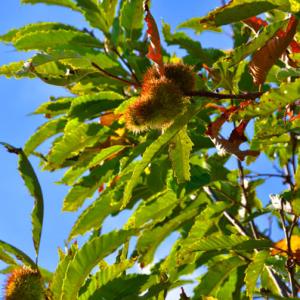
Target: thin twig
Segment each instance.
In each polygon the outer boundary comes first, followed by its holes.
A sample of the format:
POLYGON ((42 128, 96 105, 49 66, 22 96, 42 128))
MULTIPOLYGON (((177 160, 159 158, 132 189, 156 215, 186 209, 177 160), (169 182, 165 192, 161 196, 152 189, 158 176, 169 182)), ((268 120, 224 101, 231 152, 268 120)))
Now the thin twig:
MULTIPOLYGON (((238 158, 237 161, 239 171, 240 185, 242 192, 243 197, 245 200, 245 208, 249 216, 251 214, 251 210, 248 203, 247 189, 245 186, 245 178, 244 169, 242 163, 238 158)), ((256 239, 260 238, 259 237, 258 231, 255 224, 253 220, 250 220, 249 223, 252 233, 253 237, 256 239)), ((234 121, 234 128, 236 128, 236 125, 234 121)))
POLYGON ((284 171, 285 171, 286 179, 286 183, 289 184, 291 190, 293 191, 295 186, 293 182, 293 178, 292 173, 290 169, 289 163, 288 162, 285 166, 284 171))
POLYGON ((269 239, 271 239, 272 231, 273 220, 273 216, 271 214, 268 218, 268 225, 269 223, 268 230, 268 235, 267 235, 269 239))
POLYGON ((284 175, 279 174, 267 173, 258 173, 252 172, 252 174, 246 174, 245 177, 249 177, 250 178, 255 177, 253 178, 260 177, 273 177, 286 178, 286 176, 284 175))
POLYGON ((142 85, 141 84, 134 71, 131 66, 128 62, 128 61, 123 58, 123 57, 114 46, 112 49, 113 51, 126 66, 130 72, 131 75, 135 80, 138 85, 142 85))
MULTIPOLYGON (((281 279, 273 270, 271 266, 266 266, 266 268, 270 276, 274 283, 277 287, 280 292, 281 296, 288 296, 288 293, 289 289, 286 285, 281 279)), ((226 211, 224 211, 223 214, 230 223, 237 229, 240 234, 244 236, 248 236, 248 235, 245 229, 240 223, 238 220, 237 220, 226 211)), ((210 187, 205 187, 205 190, 210 197, 215 201, 219 201, 217 197, 210 187)), ((257 248, 253 251, 258 252, 257 248)))
POLYGON ((103 69, 95 63, 93 62, 92 61, 92 66, 105 75, 106 75, 106 76, 119 81, 124 83, 128 85, 132 85, 137 87, 141 86, 135 82, 129 81, 123 78, 121 78, 117 76, 110 73, 103 69))
POLYGON ((296 158, 297 142, 297 138, 296 138, 294 133, 292 133, 290 134, 292 146, 292 153, 291 162, 293 169, 294 175, 296 172, 296 158))
POLYGON ((237 94, 239 95, 231 94, 223 94, 205 91, 200 90, 198 91, 192 91, 185 94, 187 96, 196 96, 212 98, 219 99, 228 99, 245 100, 249 100, 258 98, 263 95, 263 92, 249 93, 237 94))
MULTIPOLYGON (((241 205, 243 204, 248 215, 251 215, 251 209, 249 206, 248 196, 247 193, 247 189, 245 185, 245 176, 244 169, 242 163, 239 159, 237 159, 237 163, 239 172, 240 185, 242 192, 242 198, 240 202, 240 206, 241 205), (242 203, 242 199, 246 200, 245 201, 245 203, 242 203)), ((250 220, 249 223, 251 229, 252 235, 254 239, 258 239, 259 238, 259 234, 255 224, 253 220, 250 220)), ((233 123, 234 129, 237 129, 235 120, 233 123)), ((233 106, 233 101, 231 98, 231 102, 233 106)))
POLYGON ((237 220, 226 211, 224 211, 223 214, 230 223, 237 229, 240 234, 244 236, 248 236, 245 229, 244 228, 237 220))
MULTIPOLYGON (((291 264, 287 265, 288 269, 290 269, 291 279, 292 295, 293 297, 297 297, 298 291, 298 287, 299 285, 295 277, 295 265, 294 258, 293 256, 291 264)), ((288 250, 292 251, 291 238, 293 234, 293 231, 298 222, 298 217, 296 216, 294 216, 293 220, 288 233, 289 238, 287 242, 288 246, 288 250)), ((292 255, 294 256, 293 252, 292 255)))
POLYGON ((189 300, 190 299, 185 292, 183 287, 181 287, 180 300, 189 300))
POLYGON ((239 205, 243 208, 245 209, 247 208, 246 205, 243 204, 243 203, 235 201, 237 200, 231 197, 227 194, 222 191, 223 190, 215 188, 213 189, 217 190, 218 193, 223 194, 221 195, 225 197, 223 198, 226 198, 234 204, 239 205))
POLYGON ((273 167, 277 172, 279 174, 285 175, 285 174, 282 170, 282 169, 276 166, 274 162, 273 167))
POLYGON ((143 7, 145 12, 149 12, 149 0, 144 0, 143 7))
POLYGON ((288 274, 290 284, 292 291, 292 296, 295 297, 297 296, 297 284, 294 274, 295 276, 295 265, 293 257, 294 256, 292 251, 291 242, 291 238, 293 230, 297 222, 297 218, 295 217, 292 224, 289 230, 286 222, 284 213, 283 202, 281 203, 282 207, 279 212, 282 225, 284 231, 285 237, 287 244, 288 261, 287 262, 286 267, 288 274))

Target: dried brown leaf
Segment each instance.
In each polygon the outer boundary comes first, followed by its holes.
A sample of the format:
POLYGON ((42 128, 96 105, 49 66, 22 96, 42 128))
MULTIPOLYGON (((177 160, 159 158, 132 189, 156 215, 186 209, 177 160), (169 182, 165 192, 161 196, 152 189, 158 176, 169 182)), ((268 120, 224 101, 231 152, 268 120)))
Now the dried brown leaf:
POLYGON ((267 41, 267 42, 263 47, 256 51, 249 65, 250 72, 253 78, 254 83, 259 85, 263 84, 270 69, 285 51, 292 41, 295 34, 298 22, 295 17, 292 16, 289 21, 286 31, 278 31, 276 36, 267 41))

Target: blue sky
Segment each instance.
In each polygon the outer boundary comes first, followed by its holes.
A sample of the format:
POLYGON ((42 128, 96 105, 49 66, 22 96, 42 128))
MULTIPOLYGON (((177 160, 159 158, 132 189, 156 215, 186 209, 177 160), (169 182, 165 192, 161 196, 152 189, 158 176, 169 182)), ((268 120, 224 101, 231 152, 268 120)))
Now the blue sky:
MULTIPOLYGON (((1 103, 0 118, 0 141, 4 141, 18 147, 23 146, 26 141, 36 128, 44 122, 43 117, 29 115, 38 105, 47 100, 51 96, 59 96, 68 94, 63 88, 50 86, 38 80, 31 80, 25 79, 17 80, 0 77, 0 99, 1 103)), ((1 179, 0 184, 0 239, 10 243, 26 252, 29 256, 34 257, 34 251, 31 239, 31 232, 30 215, 33 201, 25 188, 17 170, 17 157, 0 148, 1 179)), ((57 246, 62 247, 70 229, 76 218, 77 213, 61 213, 62 199, 67 191, 66 187, 54 183, 62 176, 60 172, 51 173, 47 172, 41 172, 38 168, 38 160, 31 158, 41 183, 45 201, 45 213, 44 226, 40 254, 40 264, 44 267, 54 270, 57 260, 57 246)), ((80 14, 64 8, 42 5, 21 5, 18 0, 4 1, 1 7, 0 35, 13 28, 17 28, 27 24, 39 21, 50 21, 63 22, 74 25, 80 28, 88 26, 80 14)), ((161 19, 170 24, 174 31, 177 24, 191 17, 196 17, 204 15, 213 8, 220 5, 220 1, 213 0, 207 1, 188 0, 190 1, 155 0, 152 6, 152 12, 159 24, 161 19)), ((227 36, 216 33, 205 33, 200 36, 192 36, 201 41, 203 47, 230 48, 231 42, 227 36)), ((17 53, 12 47, 0 44, 0 65, 30 57, 31 53, 17 53)), ((260 194, 266 203, 268 193, 274 193, 274 187, 268 185, 260 194)), ((260 159, 255 170, 265 169, 266 160, 260 159)), ((0 287, 3 283, 4 276, 0 275, 0 287)), ((235 161, 229 163, 236 168, 235 161)), ((107 231, 110 227, 110 223, 106 223, 107 231)), ((276 188, 279 192, 281 188, 278 184, 276 188)), ((165 252, 163 248, 161 254, 165 252)), ((0 262, 0 267, 4 266, 0 262)))

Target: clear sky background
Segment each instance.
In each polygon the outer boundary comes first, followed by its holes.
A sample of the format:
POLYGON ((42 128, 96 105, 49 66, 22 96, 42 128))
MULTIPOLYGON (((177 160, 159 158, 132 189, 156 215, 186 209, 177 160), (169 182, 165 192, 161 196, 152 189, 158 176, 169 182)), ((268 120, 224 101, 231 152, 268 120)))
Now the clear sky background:
MULTIPOLYGON (((36 79, 27 79, 17 80, 0 77, 0 141, 5 141, 17 147, 22 147, 38 126, 46 120, 42 116, 28 115, 51 96, 59 96, 66 95, 67 91, 62 88, 48 85, 36 79)), ((0 239, 10 243, 34 258, 34 250, 31 235, 30 213, 32 209, 33 200, 29 195, 17 171, 17 157, 0 148, 0 239)), ((53 271, 58 260, 57 251, 58 246, 63 247, 66 238, 79 213, 61 213, 62 201, 69 188, 54 183, 61 178, 62 172, 49 173, 38 170, 38 160, 32 157, 30 159, 34 166, 42 187, 45 203, 44 225, 39 259, 40 265, 53 271)), ((9 0, 2 3, 0 15, 1 19, 0 28, 0 34, 6 33, 9 29, 21 27, 29 23, 44 21, 64 22, 81 28, 89 26, 81 15, 65 8, 40 4, 36 5, 21 5, 18 0, 9 0)), ((220 5, 220 0, 199 1, 195 0, 177 1, 171 0, 152 0, 152 13, 159 24, 161 19, 170 24, 173 31, 180 22, 189 18, 202 16, 212 9, 220 5)), ((201 42, 203 47, 230 48, 231 42, 227 35, 215 33, 205 33, 200 36, 191 35, 201 42)), ((6 64, 10 62, 29 58, 33 53, 18 53, 11 47, 0 43, 0 65, 6 64)), ((266 184, 264 188, 259 190, 259 195, 264 203, 268 203, 268 194, 280 191, 282 187, 279 181, 273 182, 273 186, 266 184)), ((268 162, 263 157, 258 160, 253 169, 266 171, 268 162)), ((168 254, 170 239, 160 249, 158 256, 162 256, 168 254)), ((105 224, 105 229, 110 231, 112 222, 110 218, 105 224)), ((3 286, 5 277, 0 274, 0 286, 3 286)), ((229 165, 236 168, 236 160, 230 160, 229 165)), ((266 222, 262 220, 259 226, 266 226, 266 222)), ((0 262, 0 268, 5 266, 0 262)), ((125 213, 122 219, 127 218, 125 213)), ((173 46, 171 50, 177 50, 173 46)), ((47 150, 46 146, 41 148, 47 150)), ((230 33, 230 28, 226 29, 230 33)))

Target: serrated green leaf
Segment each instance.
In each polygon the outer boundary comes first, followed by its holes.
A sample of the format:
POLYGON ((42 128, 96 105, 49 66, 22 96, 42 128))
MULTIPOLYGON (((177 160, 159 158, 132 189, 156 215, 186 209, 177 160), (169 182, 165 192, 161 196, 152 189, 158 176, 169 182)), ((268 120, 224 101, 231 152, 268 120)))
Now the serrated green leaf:
POLYGON ((276 22, 264 28, 262 32, 256 37, 253 40, 246 44, 243 44, 234 50, 233 52, 226 56, 221 58, 217 63, 216 61, 216 67, 218 64, 223 62, 226 63, 226 67, 228 68, 237 64, 240 62, 249 55, 264 45, 270 39, 274 36, 279 29, 283 27, 287 24, 287 20, 283 21, 276 22))
POLYGON ((269 255, 269 253, 265 251, 261 251, 256 253, 255 253, 252 261, 248 266, 245 273, 245 281, 247 294, 251 300, 255 290, 256 284, 259 277, 263 270, 265 262, 269 255))
POLYGON ((61 300, 63 282, 70 263, 73 259, 78 250, 76 245, 72 245, 70 249, 68 249, 68 253, 63 257, 60 260, 53 275, 49 288, 50 288, 53 298, 53 300, 61 300))
POLYGON ((141 161, 139 161, 134 170, 131 178, 126 186, 124 193, 123 204, 124 208, 130 200, 132 193, 133 189, 136 185, 140 176, 144 170, 151 161, 157 152, 161 150, 177 133, 180 130, 201 110, 203 104, 199 104, 201 105, 195 107, 193 106, 186 112, 182 115, 178 116, 173 125, 168 128, 157 140, 150 145, 144 153, 141 161))
MULTIPOLYGON (((95 292, 88 300, 99 300, 97 299, 106 300, 120 300, 118 299, 127 300, 133 300, 144 299, 138 296, 144 291, 145 287, 151 279, 149 275, 141 274, 129 274, 115 279, 109 282, 104 286, 97 290, 95 292)), ((154 299, 150 297, 145 299, 154 299)), ((153 284, 155 283, 151 282, 153 286, 153 284)))
POLYGON ((78 160, 66 171, 64 175, 60 180, 59 182, 64 184, 67 185, 71 186, 78 181, 79 177, 85 173, 88 169, 88 165, 93 158, 95 154, 92 152, 83 152, 78 158, 78 160))
POLYGON ((120 73, 118 75, 126 76, 128 74, 122 68, 119 62, 106 54, 102 52, 96 51, 92 49, 87 48, 85 49, 78 49, 74 50, 66 49, 51 50, 47 49, 47 54, 36 54, 31 60, 31 64, 37 72, 43 72, 44 66, 53 64, 62 65, 71 69, 73 72, 84 71, 91 74, 95 73, 95 68, 93 64, 99 65, 102 69, 120 73))
POLYGON ((72 30, 76 32, 79 30, 72 26, 66 24, 55 22, 39 22, 37 23, 33 23, 17 29, 13 29, 9 31, 5 34, 0 36, 0 41, 9 42, 9 43, 13 43, 18 39, 24 35, 31 33, 37 32, 41 32, 52 30, 72 30))
POLYGON ((178 200, 176 194, 172 191, 167 191, 154 196, 153 196, 151 200, 143 201, 139 207, 135 211, 126 224, 124 228, 141 228, 145 224, 149 222, 153 225, 164 220, 167 216, 171 214, 173 209, 178 205, 178 200))
POLYGON ((34 268, 36 268, 36 265, 34 261, 26 254, 21 250, 1 240, 0 241, 0 248, 4 251, 14 256, 23 263, 28 266, 30 266, 34 268))
POLYGON ((170 25, 166 23, 163 23, 163 27, 162 30, 164 37, 165 40, 168 45, 178 45, 183 49, 187 49, 188 53, 200 59, 203 54, 202 47, 200 43, 200 42, 192 40, 188 35, 183 32, 177 32, 172 34, 170 25))
POLYGON ((175 230, 186 222, 192 219, 198 214, 199 210, 198 208, 192 208, 188 207, 179 214, 161 226, 158 226, 152 229, 144 231, 138 240, 136 248, 138 252, 141 256, 139 260, 145 266, 152 262, 156 250, 160 244, 162 242, 175 230))
POLYGON ((103 11, 105 12, 106 21, 107 21, 109 28, 113 25, 114 20, 117 6, 118 4, 118 0, 103 0, 101 4, 102 4, 103 11))
POLYGON ((44 212, 44 203, 43 196, 40 184, 36 175, 33 168, 24 152, 22 150, 18 153, 19 155, 18 169, 30 194, 34 199, 34 206, 31 214, 32 226, 32 236, 37 257, 38 257, 39 251, 40 241, 42 232, 44 212))
POLYGON ((105 92, 100 92, 95 94, 78 97, 73 99, 68 115, 72 118, 79 118, 80 120, 92 118, 96 116, 100 116, 101 112, 118 107, 124 98, 123 96, 117 93, 110 91, 105 92))
MULTIPOLYGON (((93 299, 93 298, 97 292, 97 290, 104 286, 111 281, 121 276, 124 272, 126 270, 133 266, 134 262, 133 260, 124 260, 117 264, 112 265, 100 270, 94 275, 93 276, 88 284, 86 291, 79 296, 77 300, 88 300, 93 299)), ((116 290, 120 290, 119 288, 116 290)))
POLYGON ((11 42, 14 38, 18 31, 18 29, 12 29, 10 30, 6 33, 2 35, 0 35, 0 41, 5 42, 11 42))
POLYGON ((87 48, 102 48, 102 43, 95 38, 88 34, 83 32, 77 31, 59 29, 59 30, 40 31, 29 33, 21 36, 15 41, 14 46, 19 50, 27 51, 32 50, 41 50, 45 51, 48 49, 56 49, 61 48, 66 49, 87 48))
POLYGON ((234 117, 235 118, 237 117, 243 119, 252 118, 258 116, 268 116, 279 108, 283 108, 288 104, 292 103, 299 98, 300 88, 300 79, 296 79, 295 82, 289 83, 282 83, 279 88, 272 89, 261 96, 259 103, 254 102, 248 106, 244 109, 239 111, 234 117))
POLYGON ((268 240, 250 240, 247 236, 234 235, 214 234, 207 237, 202 238, 198 240, 195 237, 194 241, 190 240, 190 244, 185 246, 187 251, 204 251, 221 250, 225 249, 229 250, 234 249, 244 251, 252 250, 254 249, 269 248, 272 246, 272 242, 268 240))
POLYGON ((0 68, 0 75, 4 75, 7 78, 12 78, 12 77, 16 78, 20 78, 27 77, 32 78, 37 77, 31 72, 22 72, 22 71, 24 67, 24 61, 19 61, 21 62, 14 62, 7 65, 2 65, 0 68))
POLYGON ((82 248, 75 254, 74 259, 70 263, 67 270, 63 283, 62 293, 61 300, 73 300, 77 299, 79 290, 82 285, 83 285, 84 281, 92 270, 97 264, 99 262, 108 255, 112 253, 120 246, 127 241, 130 236, 134 235, 134 231, 115 231, 108 234, 93 239, 84 244, 82 248))
POLYGON ((177 26, 178 29, 185 28, 194 30, 196 34, 199 34, 206 30, 209 31, 221 32, 221 29, 218 27, 214 25, 212 25, 208 23, 200 23, 200 20, 203 18, 192 18, 183 22, 177 26))
POLYGON ((273 274, 276 272, 272 271, 271 271, 270 267, 266 267, 265 269, 264 267, 260 275, 261 284, 262 288, 264 288, 271 291, 272 295, 282 295, 282 288, 279 283, 281 282, 279 281, 277 276, 273 274))
POLYGON ((39 127, 26 143, 24 147, 24 152, 27 156, 33 153, 36 148, 40 145, 46 140, 55 135, 63 131, 64 128, 67 122, 68 121, 64 118, 60 118, 58 119, 52 120, 43 124, 43 125, 39 127))
POLYGON ((198 18, 198 22, 207 26, 220 26, 236 22, 259 14, 270 10, 275 9, 280 7, 289 8, 289 4, 288 0, 234 0, 224 6, 222 6, 209 13, 208 15, 202 18, 198 18))
POLYGON ((66 98, 59 98, 54 101, 45 102, 38 107, 33 113, 34 114, 44 114, 48 116, 53 117, 64 113, 70 108, 72 99, 74 99, 72 97, 68 97, 66 98))
POLYGON ((48 163, 48 167, 52 168, 56 168, 60 166, 66 159, 79 154, 79 152, 88 147, 93 146, 96 142, 100 142, 106 140, 107 136, 106 135, 109 131, 109 129, 98 124, 94 123, 87 124, 79 122, 79 119, 71 119, 65 127, 64 132, 63 138, 59 141, 55 143, 51 151, 47 157, 48 163))
POLYGON ((130 43, 131 42, 137 39, 141 36, 143 25, 143 13, 144 15, 143 6, 143 0, 124 0, 120 12, 120 25, 124 28, 126 36, 126 37, 130 43))
POLYGON ((97 155, 95 155, 88 165, 89 170, 90 169, 102 164, 104 160, 115 154, 116 154, 121 151, 126 147, 122 145, 115 145, 110 147, 102 149, 97 155))
POLYGON ((42 3, 50 5, 56 5, 66 7, 76 11, 80 11, 80 9, 76 6, 72 0, 21 0, 21 3, 28 4, 33 4, 42 3))
POLYGON ((169 156, 171 160, 172 164, 173 171, 178 183, 182 183, 190 180, 190 165, 189 161, 190 157, 190 154, 192 150, 193 144, 187 132, 187 126, 180 130, 170 142, 169 149, 169 156))
POLYGON ((91 170, 89 175, 85 176, 72 187, 64 199, 63 208, 64 211, 75 211, 83 204, 84 200, 93 196, 95 192, 100 186, 108 181, 115 171, 117 165, 118 159, 116 159, 107 161, 102 165, 95 168, 91 170))
POLYGON ((290 68, 292 69, 281 69, 277 72, 276 76, 279 81, 285 81, 287 78, 292 77, 300 77, 300 69, 294 69, 290 68))
POLYGON ((10 265, 7 267, 0 270, 0 274, 7 275, 12 273, 15 269, 20 267, 21 266, 17 264, 13 264, 11 265, 10 265))
POLYGON ((112 213, 117 212, 120 208, 121 204, 115 201, 113 192, 104 195, 100 195, 96 200, 81 213, 79 217, 76 221, 71 230, 68 240, 70 240, 78 235, 82 235, 88 231, 94 229, 100 228, 105 218, 112 213))
POLYGON ((4 249, 0 247, 0 261, 1 261, 9 265, 18 265, 18 264, 15 259, 8 254, 5 250, 6 249, 4 249))
POLYGON ((200 284, 196 287, 195 292, 195 297, 206 296, 213 295, 217 290, 225 279, 230 275, 232 271, 241 266, 245 264, 245 261, 240 258, 235 256, 236 257, 231 257, 217 262, 209 268, 207 273, 201 278, 200 284))
POLYGON ((81 8, 86 19, 92 27, 100 29, 104 34, 108 33, 113 21, 114 14, 117 2, 119 2, 115 0, 111 1, 104 0, 106 1, 90 0, 74 0, 80 8, 81 8))
MULTIPOLYGON (((75 83, 81 80, 88 75, 89 72, 85 71, 86 70, 81 71, 77 71, 71 74, 68 74, 68 68, 64 67, 65 71, 57 66, 55 62, 43 65, 42 72, 42 73, 35 72, 35 75, 43 81, 48 84, 59 86, 66 87, 70 89, 73 85, 75 83), (51 72, 53 71, 58 71, 58 73, 63 73, 65 74, 56 75, 52 75, 51 72), (47 76, 46 74, 48 69, 49 75, 47 76)), ((38 69, 41 70, 41 68, 38 69)))
POLYGON ((44 209, 44 205, 43 196, 40 184, 37 177, 35 172, 24 151, 20 148, 15 148, 14 146, 4 143, 0 143, 11 153, 17 154, 19 158, 18 165, 18 169, 21 176, 27 189, 28 189, 29 193, 34 199, 34 204, 33 209, 31 214, 32 228, 32 235, 35 251, 36 253, 36 257, 38 257, 41 236, 43 223, 44 209))
MULTIPOLYGON (((229 204, 224 201, 220 202, 209 204, 207 206, 197 217, 192 227, 191 228, 187 237, 183 242, 183 251, 192 243, 197 239, 201 239, 207 232, 217 221, 220 217, 223 211, 231 205, 229 204)), ((205 199, 206 195, 202 193, 198 196, 205 199)))
POLYGON ((234 300, 234 293, 236 289, 238 282, 239 278, 238 273, 238 269, 236 269, 230 274, 227 281, 223 283, 219 290, 218 291, 217 295, 217 299, 223 299, 234 300))

